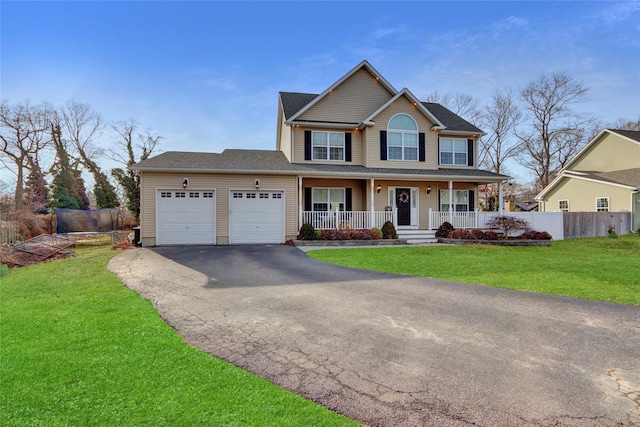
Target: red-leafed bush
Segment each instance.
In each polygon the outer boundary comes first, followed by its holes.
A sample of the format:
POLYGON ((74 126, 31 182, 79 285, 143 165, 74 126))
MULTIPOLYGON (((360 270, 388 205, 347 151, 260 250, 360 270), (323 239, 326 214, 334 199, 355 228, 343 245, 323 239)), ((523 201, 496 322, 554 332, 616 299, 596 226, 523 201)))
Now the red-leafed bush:
POLYGON ((322 230, 319 239, 322 240, 375 240, 380 239, 374 230, 364 229, 355 229, 347 228, 345 229, 338 229, 322 230))
POLYGON ((552 237, 548 232, 544 231, 537 231, 529 229, 524 232, 519 238, 523 239, 534 240, 550 240, 553 238, 552 237))

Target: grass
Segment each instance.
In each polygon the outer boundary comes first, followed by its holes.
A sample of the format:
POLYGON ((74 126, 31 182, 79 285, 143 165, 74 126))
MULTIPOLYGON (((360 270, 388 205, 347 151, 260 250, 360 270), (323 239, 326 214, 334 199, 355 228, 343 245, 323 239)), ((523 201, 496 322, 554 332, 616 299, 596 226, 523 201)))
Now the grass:
POLYGON ((324 261, 349 267, 393 273, 435 278, 459 282, 535 292, 626 304, 640 305, 640 235, 634 234, 612 238, 608 237, 576 239, 552 242, 552 247, 508 247, 477 245, 451 246, 415 246, 392 248, 321 250, 309 252, 309 256, 324 261))
POLYGON ((306 425, 321 426, 356 425, 356 423, 247 372, 185 344, 179 335, 159 318, 152 304, 125 287, 106 268, 106 262, 117 253, 104 244, 78 248, 76 257, 14 270, 0 279, 0 426, 53 426, 82 425, 119 426, 135 425, 164 426, 220 425, 229 426, 295 426, 306 425))

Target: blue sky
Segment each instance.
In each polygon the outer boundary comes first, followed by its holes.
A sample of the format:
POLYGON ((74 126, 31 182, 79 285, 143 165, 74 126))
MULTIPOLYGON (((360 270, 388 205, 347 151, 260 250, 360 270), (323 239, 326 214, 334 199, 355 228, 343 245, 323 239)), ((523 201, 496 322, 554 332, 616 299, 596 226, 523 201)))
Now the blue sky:
MULTIPOLYGON (((564 71, 590 88, 589 101, 579 108, 609 123, 621 118, 637 120, 640 116, 640 2, 208 2, 126 2, 0 2, 1 33, 0 96, 12 103, 45 101, 58 105, 70 100, 91 104, 107 121, 135 120, 163 137, 161 150, 221 151, 225 148, 275 149, 277 98, 278 91, 321 92, 365 58, 397 89, 408 87, 419 99, 432 92, 462 92, 488 102, 495 89, 519 89, 543 73, 564 71)), ((105 133, 100 145, 107 146, 113 139, 105 133)), ((524 182, 527 174, 514 171, 524 182)))

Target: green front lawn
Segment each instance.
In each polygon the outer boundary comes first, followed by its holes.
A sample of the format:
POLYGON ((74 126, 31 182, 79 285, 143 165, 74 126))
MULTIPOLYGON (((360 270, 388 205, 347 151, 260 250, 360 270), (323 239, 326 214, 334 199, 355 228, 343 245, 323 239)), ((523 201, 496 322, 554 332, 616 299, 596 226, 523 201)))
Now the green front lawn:
POLYGON ((319 250, 309 252, 309 256, 324 261, 350 267, 392 273, 434 278, 467 283, 619 303, 640 305, 640 235, 632 234, 613 239, 608 237, 576 239, 553 241, 551 247, 505 247, 480 245, 446 246, 437 245, 428 246, 391 247, 367 249, 319 250))
POLYGON ((103 245, 78 248, 76 257, 14 270, 0 278, 0 426, 73 426, 90 425, 111 426, 214 425, 237 426, 319 426, 356 425, 356 423, 184 343, 179 335, 159 318, 151 303, 125 287, 106 268, 107 261, 118 253, 103 245))

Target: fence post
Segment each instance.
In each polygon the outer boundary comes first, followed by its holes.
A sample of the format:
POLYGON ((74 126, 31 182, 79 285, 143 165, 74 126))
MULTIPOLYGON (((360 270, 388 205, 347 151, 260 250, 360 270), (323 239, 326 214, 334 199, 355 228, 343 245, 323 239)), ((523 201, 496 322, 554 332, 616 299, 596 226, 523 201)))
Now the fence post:
POLYGON ((432 227, 432 208, 429 208, 428 215, 429 215, 428 220, 428 229, 430 230, 434 229, 432 227))

